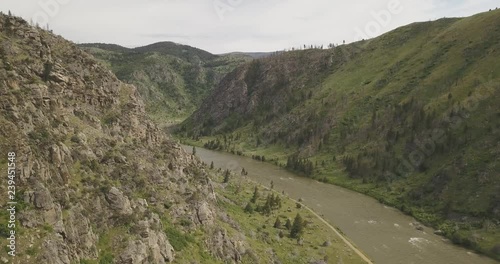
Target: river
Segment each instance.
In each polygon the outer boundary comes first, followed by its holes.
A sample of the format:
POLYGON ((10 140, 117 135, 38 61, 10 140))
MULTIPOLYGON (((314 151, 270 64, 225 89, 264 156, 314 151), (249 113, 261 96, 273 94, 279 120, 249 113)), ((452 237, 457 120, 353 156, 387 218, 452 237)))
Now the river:
MULTIPOLYGON (((261 184, 268 186, 273 181, 275 190, 283 191, 292 198, 296 199, 303 198, 303 203, 315 211, 331 224, 340 228, 342 232, 376 263, 389 264, 488 264, 499 263, 491 259, 480 256, 465 249, 454 245, 444 238, 434 234, 432 229, 425 227, 423 231, 416 230, 412 223, 417 221, 393 208, 385 206, 373 198, 334 185, 326 184, 295 175, 271 164, 259 162, 247 157, 239 156, 197 148, 196 155, 203 161, 209 164, 213 161, 215 166, 224 169, 229 169, 239 172, 243 166, 248 172, 248 177, 261 184)), ((184 146, 187 152, 191 152, 192 147, 184 146)))

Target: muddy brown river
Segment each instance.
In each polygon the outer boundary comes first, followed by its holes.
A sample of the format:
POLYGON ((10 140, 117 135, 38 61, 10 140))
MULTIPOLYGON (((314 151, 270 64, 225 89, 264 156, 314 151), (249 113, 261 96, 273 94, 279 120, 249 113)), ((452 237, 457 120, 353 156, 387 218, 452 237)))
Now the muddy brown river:
MULTIPOLYGON (((339 227, 348 238, 375 263, 388 264, 487 264, 499 263, 492 259, 480 256, 465 249, 455 246, 442 237, 435 235, 432 229, 425 227, 423 231, 416 230, 412 223, 417 221, 413 218, 408 216, 393 208, 387 207, 370 197, 336 186, 322 183, 295 175, 271 164, 259 162, 246 157, 239 156, 197 148, 197 156, 208 164, 213 161, 215 166, 224 169, 229 169, 239 172, 243 166, 248 172, 248 177, 261 184, 268 186, 272 180, 276 190, 283 191, 292 198, 296 199, 303 198, 303 203, 321 215, 327 221, 333 225, 339 227)), ((192 147, 184 146, 187 152, 191 152, 192 147)))

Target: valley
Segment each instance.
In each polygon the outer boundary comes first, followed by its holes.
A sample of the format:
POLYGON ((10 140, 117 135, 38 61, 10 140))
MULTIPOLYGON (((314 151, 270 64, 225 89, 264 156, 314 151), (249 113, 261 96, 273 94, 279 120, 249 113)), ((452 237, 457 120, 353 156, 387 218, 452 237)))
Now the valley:
MULTIPOLYGON (((375 38, 342 45, 314 46, 275 52, 230 52, 216 55, 198 48, 167 41, 132 48, 106 43, 77 44, 14 15, 0 13, 0 150, 0 171, 13 171, 7 153, 16 153, 16 195, 0 197, 2 206, 14 200, 18 209, 15 216, 17 256, 9 259, 0 256, 3 263, 109 264, 184 263, 198 264, 225 263, 315 263, 417 263, 490 264, 500 261, 500 57, 500 9, 469 16, 408 24, 375 38)), ((9 238, 9 211, 0 212, 0 238, 9 238)), ((0 192, 7 193, 8 185, 1 185, 0 192)))
POLYGON ((415 23, 402 27, 376 38, 346 45, 341 45, 328 50, 316 49, 290 51, 250 62, 237 68, 226 76, 202 104, 199 109, 178 127, 176 135, 184 143, 245 156, 269 162, 311 179, 344 187, 374 197, 382 203, 394 207, 433 228, 455 243, 499 260, 500 178, 500 108, 500 69, 498 63, 500 45, 500 11, 493 10, 465 18, 450 18, 429 22, 415 23))

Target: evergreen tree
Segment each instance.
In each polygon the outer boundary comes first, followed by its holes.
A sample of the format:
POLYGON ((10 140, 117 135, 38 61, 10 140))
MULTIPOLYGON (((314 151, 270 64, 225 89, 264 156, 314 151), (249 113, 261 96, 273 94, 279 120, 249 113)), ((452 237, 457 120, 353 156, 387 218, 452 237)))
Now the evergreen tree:
POLYGON ((251 199, 251 203, 256 203, 256 202, 259 197, 258 187, 256 186, 254 190, 253 197, 251 199))
POLYGON ((210 167, 210 169, 214 169, 214 163, 212 160, 210 167))
POLYGON ((49 62, 45 62, 44 67, 43 75, 43 79, 46 83, 48 81, 51 73, 52 72, 53 64, 49 62))
POLYGON ((192 155, 196 155, 196 148, 197 147, 193 146, 192 151, 192 155))
POLYGON ((230 179, 230 172, 228 169, 225 171, 224 178, 224 183, 228 183, 230 179))
POLYGON ((285 224, 286 229, 289 230, 291 229, 292 225, 291 221, 289 220, 291 219, 287 219, 286 223, 285 224))
POLYGON ((244 209, 244 212, 251 214, 254 212, 254 208, 252 207, 251 203, 248 203, 244 209))
POLYGON ((279 228, 277 229, 281 228, 281 224, 282 225, 279 217, 277 217, 275 223, 274 224, 274 228, 279 228))
POLYGON ((294 238, 298 238, 302 235, 304 227, 304 223, 302 217, 301 218, 300 214, 297 214, 292 225, 290 232, 290 237, 294 238))
POLYGON ((269 216, 271 214, 272 210, 270 205, 269 202, 266 202, 261 208, 261 213, 267 216, 269 216))

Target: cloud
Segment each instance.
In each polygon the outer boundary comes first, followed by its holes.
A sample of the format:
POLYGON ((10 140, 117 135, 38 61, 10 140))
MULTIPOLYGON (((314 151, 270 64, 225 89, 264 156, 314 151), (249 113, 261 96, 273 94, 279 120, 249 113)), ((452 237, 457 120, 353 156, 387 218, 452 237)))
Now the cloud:
MULTIPOLYGON (((102 42, 115 43, 125 46, 138 46, 160 41, 174 41, 204 49, 216 53, 223 53, 233 51, 266 51, 279 50, 305 44, 323 44, 355 41, 359 30, 365 31, 377 21, 373 14, 385 13, 389 2, 398 0, 375 0, 371 1, 359 0, 340 1, 336 0, 160 0, 108 0, 104 1, 92 0, 83 1, 73 0, 2 0, 1 10, 5 12, 9 10, 29 20, 36 14, 49 13, 48 22, 55 32, 76 42, 102 42), (48 3, 52 3, 52 9, 46 10, 48 3), (59 5, 54 8, 54 2, 59 5)), ((398 14, 391 14, 390 21, 375 32, 381 34, 397 27, 417 21, 427 21, 443 17, 464 16, 487 10, 496 6, 496 1, 484 0, 399 0, 404 10, 398 14)))

